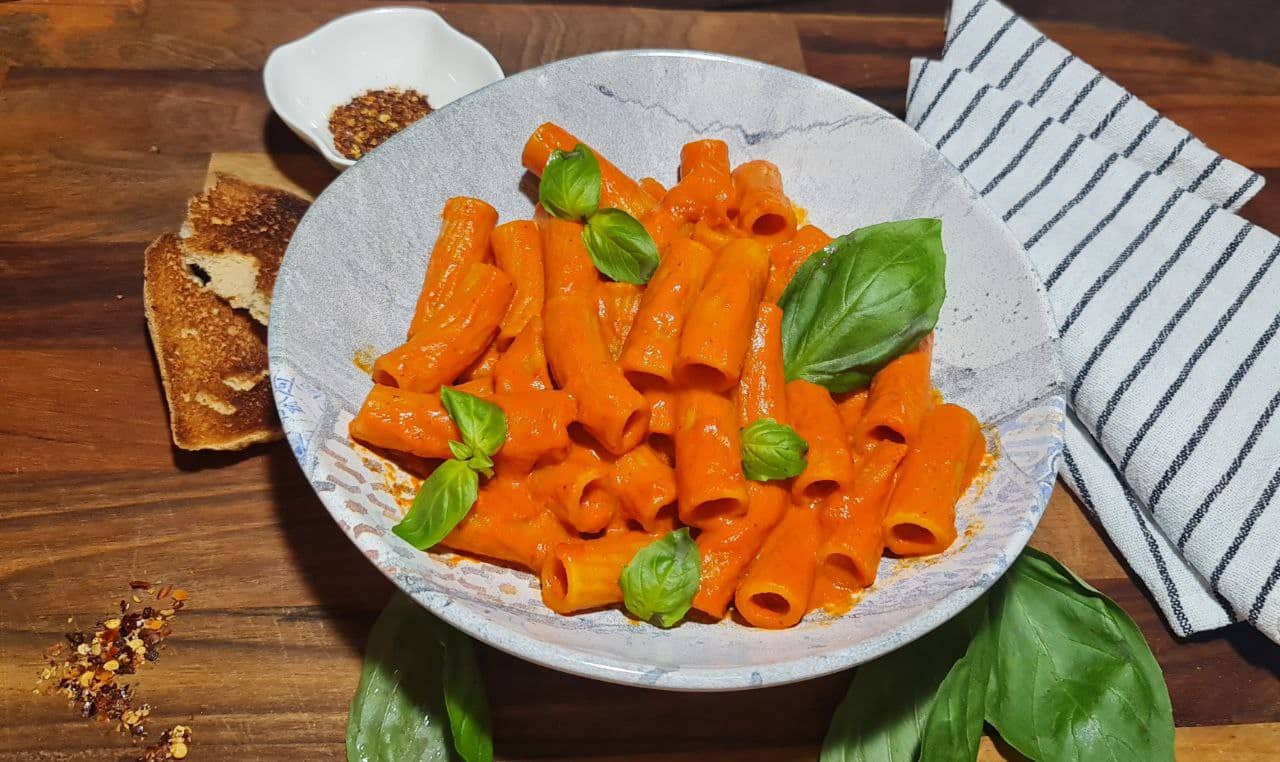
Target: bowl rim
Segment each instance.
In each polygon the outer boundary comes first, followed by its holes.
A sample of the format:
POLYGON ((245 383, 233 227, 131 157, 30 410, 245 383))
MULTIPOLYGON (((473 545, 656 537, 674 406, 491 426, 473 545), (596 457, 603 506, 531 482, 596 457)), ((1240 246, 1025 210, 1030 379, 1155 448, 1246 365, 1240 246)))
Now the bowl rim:
MULTIPOLYGON (((374 564, 395 586, 444 621, 485 644, 529 662, 574 675, 616 684, 682 692, 723 692, 778 686, 817 678, 869 662, 921 638, 960 613, 995 584, 1029 542, 1043 515, 1063 453, 1066 415, 1060 343, 1045 289, 1037 276, 1034 281, 1035 305, 1050 331, 1046 341, 1051 349, 1056 379, 1053 389, 1026 403, 1019 412, 1050 408, 1059 415, 1045 455, 1047 484, 1041 482, 1029 520, 1005 538, 999 559, 974 573, 974 584, 962 586, 939 600, 923 614, 879 636, 838 646, 834 651, 765 664, 715 667, 684 667, 665 673, 657 683, 642 665, 536 638, 517 628, 495 631, 465 606, 455 605, 446 593, 430 590, 411 591, 405 582, 379 564, 374 564)), ((636 57, 688 58, 724 62, 758 70, 773 70, 788 78, 815 83, 843 98, 855 98, 898 123, 905 138, 914 142, 925 151, 942 154, 895 115, 851 91, 806 74, 746 58, 690 49, 637 48, 590 53, 554 61, 513 74, 507 80, 535 77, 545 69, 587 59, 624 59, 636 57)), ((269 329, 268 342, 273 378, 280 371, 291 378, 279 331, 269 329)), ((1005 224, 997 225, 1008 246, 1018 253, 1021 265, 1034 275, 1035 269, 1024 247, 1005 224)), ((947 161, 960 185, 995 221, 1000 220, 969 181, 947 161)), ((441 111, 466 102, 473 95, 501 83, 500 79, 446 105, 441 111)), ((344 528, 323 494, 318 494, 330 515, 354 544, 355 538, 344 528)), ((284 402, 282 389, 273 384, 277 405, 284 402)), ((334 180, 330 187, 346 181, 345 173, 334 180)), ((294 454, 305 474, 306 466, 295 449, 294 454)), ((414 124, 399 134, 418 128, 414 124)), ((285 423, 286 438, 291 433, 285 423)))
MULTIPOLYGON (((263 66, 262 77, 265 94, 274 114, 294 132, 333 165, 341 170, 353 167, 358 160, 350 159, 333 149, 331 140, 319 140, 308 127, 291 118, 280 105, 284 96, 274 84, 274 73, 283 65, 283 59, 316 38, 328 34, 358 17, 389 16, 413 16, 431 19, 460 40, 471 45, 496 74, 496 78, 474 91, 481 89, 504 79, 506 75, 497 59, 487 47, 450 24, 441 14, 428 8, 413 6, 382 6, 349 12, 329 20, 302 36, 276 46, 269 54, 263 66)), ((470 93, 455 100, 460 100, 470 93)))

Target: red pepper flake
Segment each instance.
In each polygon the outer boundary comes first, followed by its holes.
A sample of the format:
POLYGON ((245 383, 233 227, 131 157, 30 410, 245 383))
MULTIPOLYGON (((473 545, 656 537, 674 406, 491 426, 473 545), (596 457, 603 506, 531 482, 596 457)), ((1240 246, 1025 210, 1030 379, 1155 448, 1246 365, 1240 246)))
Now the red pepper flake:
POLYGON ((384 90, 371 90, 334 109, 329 118, 329 128, 332 135, 335 148, 347 158, 358 159, 405 127, 432 112, 426 96, 412 89, 389 88, 384 90))
MULTIPOLYGON (((48 666, 41 671, 39 682, 45 693, 63 695, 82 717, 116 723, 116 729, 135 738, 145 737, 147 720, 153 710, 149 704, 136 702, 132 685, 119 683, 119 676, 135 674, 144 662, 158 660, 162 642, 172 631, 171 622, 188 597, 183 590, 183 598, 174 597, 171 604, 157 611, 149 606, 138 612, 132 612, 127 601, 120 600, 119 613, 98 622, 94 630, 65 632, 65 642, 52 645, 44 653, 48 666)), ((153 760, 181 759, 186 756, 190 735, 189 728, 178 727, 163 734, 161 744, 169 756, 143 757, 149 762, 153 760)), ((135 590, 140 583, 149 589, 150 583, 131 582, 129 586, 135 590)))
POLYGON ((171 729, 164 731, 161 735, 158 743, 148 747, 144 750, 142 755, 137 758, 137 762, 163 762, 167 760, 179 760, 187 757, 192 740, 192 731, 188 726, 176 725, 171 729))

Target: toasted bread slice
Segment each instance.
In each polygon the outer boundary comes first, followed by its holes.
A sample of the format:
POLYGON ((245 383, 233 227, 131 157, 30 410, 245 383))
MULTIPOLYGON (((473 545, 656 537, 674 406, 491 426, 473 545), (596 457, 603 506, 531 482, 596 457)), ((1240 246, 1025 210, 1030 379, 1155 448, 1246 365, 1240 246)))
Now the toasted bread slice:
POLYGON ((183 253, 187 263, 197 266, 209 276, 209 289, 235 307, 245 309, 261 324, 268 323, 273 288, 289 241, 298 223, 308 207, 308 202, 286 191, 252 183, 220 173, 214 186, 192 199, 188 205, 187 216, 180 233, 183 253))
POLYGON ((155 240, 146 250, 144 270, 144 309, 169 408, 173 441, 180 449, 234 450, 282 437, 276 414, 268 374, 268 358, 261 328, 247 314, 236 311, 197 279, 184 261, 178 237, 169 233, 155 240))

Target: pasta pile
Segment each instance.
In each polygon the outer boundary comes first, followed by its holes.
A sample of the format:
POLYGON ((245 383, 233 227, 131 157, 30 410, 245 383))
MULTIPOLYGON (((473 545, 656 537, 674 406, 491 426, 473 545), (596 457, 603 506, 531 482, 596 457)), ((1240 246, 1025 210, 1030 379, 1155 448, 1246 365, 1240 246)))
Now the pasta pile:
MULTIPOLYGON (((493 456, 494 475, 481 483, 474 505, 441 542, 449 549, 529 570, 540 577, 545 605, 562 615, 621 604, 620 574, 640 550, 681 527, 689 527, 698 551, 700 580, 690 605, 707 617, 721 620, 733 606, 745 622, 763 628, 789 628, 815 608, 840 609, 874 581, 884 551, 905 557, 940 553, 956 540, 955 505, 978 471, 986 446, 976 418, 962 407, 943 403, 930 385, 931 335, 881 368, 866 389, 834 396, 817 383, 784 378, 781 294, 802 263, 833 240, 813 225, 800 226, 776 166, 757 159, 731 168, 726 143, 702 139, 682 147, 678 183, 669 189, 650 177, 635 182, 598 154, 600 207, 622 210, 642 223, 661 255, 646 286, 603 279, 584 243, 584 224, 551 216, 540 206, 534 218, 497 224, 498 213, 481 199, 450 198, 405 343, 375 361, 372 390, 349 427, 352 438, 373 448, 444 460, 461 434, 440 399, 443 384, 496 404, 506 416, 506 439, 493 456), (787 425, 807 443, 807 460, 793 479, 752 480, 743 473, 743 428, 765 419, 787 425)), ((536 129, 522 153, 524 167, 540 177, 555 151, 575 150, 579 140, 550 122, 536 129)))

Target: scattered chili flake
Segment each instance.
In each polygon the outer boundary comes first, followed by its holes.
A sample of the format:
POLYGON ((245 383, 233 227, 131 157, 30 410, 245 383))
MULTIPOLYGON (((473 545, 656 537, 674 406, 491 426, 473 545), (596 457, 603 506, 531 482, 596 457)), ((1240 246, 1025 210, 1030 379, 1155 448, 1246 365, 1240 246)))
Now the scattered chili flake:
POLYGON ((347 158, 358 159, 393 135, 432 111, 426 96, 412 89, 389 88, 384 90, 371 90, 334 109, 330 116, 329 125, 335 148, 347 158))
POLYGON ((181 725, 177 725, 170 729, 165 731, 161 734, 158 742, 144 749, 142 755, 137 758, 137 762, 162 762, 166 760, 183 759, 187 757, 192 740, 192 733, 191 728, 181 725))
MULTIPOLYGON (((38 682, 46 694, 62 694, 83 717, 105 722, 115 721, 117 730, 135 738, 145 737, 147 720, 153 710, 149 704, 136 702, 132 686, 118 682, 118 676, 134 674, 145 662, 158 660, 161 643, 171 632, 171 622, 189 597, 186 591, 173 591, 182 593, 181 599, 175 594, 170 605, 158 611, 149 606, 138 612, 132 612, 127 601, 120 600, 119 613, 98 622, 94 630, 65 632, 65 642, 52 645, 44 653, 48 666, 41 671, 38 682)), ((143 757, 148 760, 180 759, 186 756, 190 735, 190 729, 179 726, 161 737, 168 756, 143 757), (173 735, 181 727, 182 733, 173 735)), ((150 589, 150 583, 130 582, 131 589, 150 589)))

